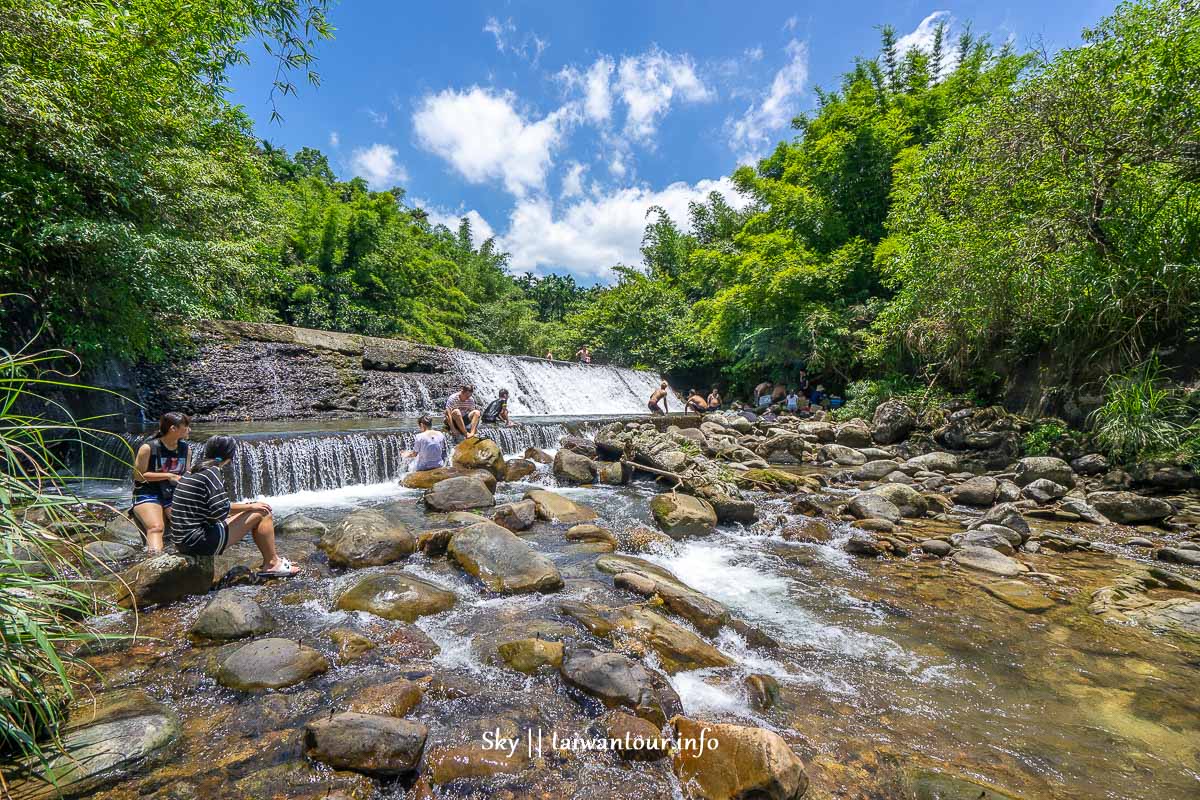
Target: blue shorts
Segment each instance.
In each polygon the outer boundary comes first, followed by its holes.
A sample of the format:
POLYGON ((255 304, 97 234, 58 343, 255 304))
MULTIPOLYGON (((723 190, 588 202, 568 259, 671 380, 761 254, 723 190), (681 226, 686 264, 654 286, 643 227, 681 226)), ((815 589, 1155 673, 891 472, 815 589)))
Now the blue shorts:
POLYGON ((135 506, 147 503, 151 503, 159 505, 165 509, 172 507, 173 494, 164 498, 156 492, 151 493, 135 494, 133 496, 132 506, 135 506))

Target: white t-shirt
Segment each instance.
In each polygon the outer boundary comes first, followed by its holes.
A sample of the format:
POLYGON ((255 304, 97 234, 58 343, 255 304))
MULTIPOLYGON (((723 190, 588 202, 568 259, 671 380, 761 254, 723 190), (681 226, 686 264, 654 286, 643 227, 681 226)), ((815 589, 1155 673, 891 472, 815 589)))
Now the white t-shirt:
POLYGON ((427 470, 443 467, 445 446, 445 437, 441 432, 434 430, 428 430, 416 435, 414 442, 414 449, 417 454, 412 470, 427 470))

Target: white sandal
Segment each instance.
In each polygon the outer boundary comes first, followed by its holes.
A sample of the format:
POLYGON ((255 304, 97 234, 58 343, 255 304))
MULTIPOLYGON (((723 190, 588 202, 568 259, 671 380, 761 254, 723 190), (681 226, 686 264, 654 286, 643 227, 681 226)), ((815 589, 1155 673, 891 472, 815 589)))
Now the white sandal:
POLYGON ((299 574, 300 568, 294 565, 285 557, 280 557, 280 565, 277 569, 269 570, 261 570, 256 573, 257 577, 266 579, 275 578, 288 578, 293 577, 299 574))

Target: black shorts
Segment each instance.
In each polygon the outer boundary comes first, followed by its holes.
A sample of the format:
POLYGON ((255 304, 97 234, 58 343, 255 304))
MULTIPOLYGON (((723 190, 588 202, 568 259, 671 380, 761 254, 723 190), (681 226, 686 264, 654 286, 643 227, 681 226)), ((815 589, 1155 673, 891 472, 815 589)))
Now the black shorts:
POLYGON ((226 523, 222 521, 213 523, 206 523, 202 529, 201 537, 192 537, 177 546, 178 551, 185 555, 207 556, 218 555, 224 552, 228 542, 228 531, 226 523))

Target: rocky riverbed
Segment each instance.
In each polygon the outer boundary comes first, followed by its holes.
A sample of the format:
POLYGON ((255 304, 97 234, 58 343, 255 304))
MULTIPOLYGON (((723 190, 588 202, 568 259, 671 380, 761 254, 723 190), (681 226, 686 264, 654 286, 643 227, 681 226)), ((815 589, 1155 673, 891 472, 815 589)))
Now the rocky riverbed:
MULTIPOLYGON (((280 549, 305 570, 297 580, 255 583, 244 568, 258 559, 249 543, 208 563, 167 556, 136 564, 137 534, 121 519, 110 521, 88 550, 124 574, 123 604, 138 609, 93 620, 98 629, 136 637, 87 646, 89 699, 78 706, 64 740, 73 758, 56 765, 67 793, 105 798, 352 797, 1188 798, 1200 791, 1200 529, 1195 477, 1180 467, 1157 466, 1127 475, 1090 453, 1071 460, 1021 457, 1014 419, 994 409, 954 409, 924 424, 899 403, 887 403, 871 421, 757 420, 714 414, 688 429, 615 422, 589 439, 568 437, 553 455, 535 450, 508 460, 487 440, 469 440, 456 448, 453 468, 368 490, 272 500, 281 519, 280 549), (702 731, 717 748, 696 746, 702 731)), ((47 796, 48 786, 32 778, 13 785, 17 797, 47 796)))

